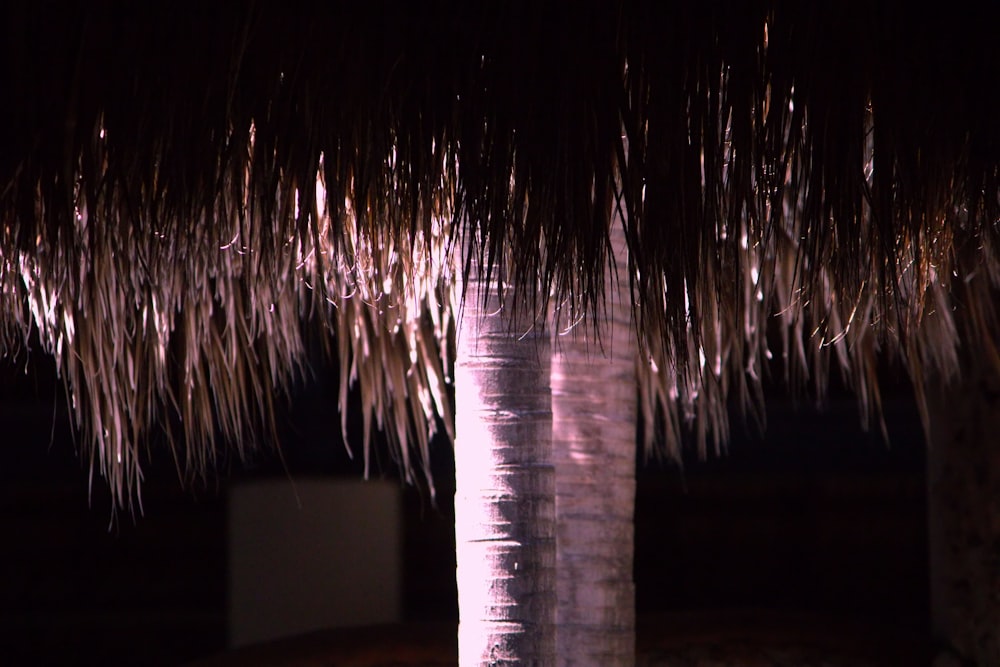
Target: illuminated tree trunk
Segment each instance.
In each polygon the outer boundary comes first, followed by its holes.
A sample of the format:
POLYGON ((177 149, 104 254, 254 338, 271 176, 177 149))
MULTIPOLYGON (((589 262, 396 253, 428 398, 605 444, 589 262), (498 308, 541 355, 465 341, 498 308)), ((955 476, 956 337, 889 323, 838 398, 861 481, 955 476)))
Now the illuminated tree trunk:
POLYGON ((944 654, 954 654, 951 663, 942 655, 936 665, 956 664, 959 656, 968 664, 980 667, 1000 665, 1000 448, 996 439, 1000 428, 1000 376, 985 363, 965 365, 963 377, 955 387, 940 388, 931 395, 931 435, 928 454, 928 500, 932 621, 935 637, 944 648, 944 654))
POLYGON ((635 366, 637 352, 630 317, 624 234, 613 235, 619 283, 611 275, 606 279, 610 302, 599 340, 586 339, 593 329, 584 325, 554 341, 552 365, 553 448, 556 472, 557 554, 557 652, 559 665, 631 666, 635 664, 635 599, 633 572, 637 403, 635 366))
POLYGON ((459 331, 456 370, 456 537, 459 610, 459 664, 463 667, 486 665, 529 665, 550 666, 555 664, 555 486, 551 455, 551 410, 549 380, 549 342, 530 316, 512 322, 506 311, 500 311, 495 296, 483 307, 477 284, 470 284, 459 331))

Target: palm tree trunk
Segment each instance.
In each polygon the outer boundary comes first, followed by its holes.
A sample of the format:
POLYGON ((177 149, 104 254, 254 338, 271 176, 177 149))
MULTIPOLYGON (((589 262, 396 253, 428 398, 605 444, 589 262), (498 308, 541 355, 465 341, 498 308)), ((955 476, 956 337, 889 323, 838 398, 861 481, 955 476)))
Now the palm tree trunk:
POLYGON ((476 281, 468 286, 468 296, 460 323, 456 368, 456 538, 459 611, 459 663, 462 667, 518 664, 548 666, 555 664, 555 486, 551 455, 551 406, 549 382, 549 342, 531 316, 512 321, 507 312, 499 309, 495 296, 483 304, 476 281))
POLYGON ((931 436, 928 451, 928 503, 932 623, 935 636, 945 651, 958 655, 972 666, 1000 665, 1000 452, 996 440, 1000 425, 1000 375, 987 361, 973 365, 966 361, 962 379, 957 387, 930 387, 931 436))
POLYGON ((637 351, 630 318, 624 233, 612 233, 618 277, 607 276, 610 302, 599 340, 587 340, 585 334, 593 329, 583 326, 556 340, 552 360, 553 447, 556 472, 557 553, 557 652, 559 665, 631 666, 635 664, 635 599, 633 572, 637 403, 635 366, 637 351))

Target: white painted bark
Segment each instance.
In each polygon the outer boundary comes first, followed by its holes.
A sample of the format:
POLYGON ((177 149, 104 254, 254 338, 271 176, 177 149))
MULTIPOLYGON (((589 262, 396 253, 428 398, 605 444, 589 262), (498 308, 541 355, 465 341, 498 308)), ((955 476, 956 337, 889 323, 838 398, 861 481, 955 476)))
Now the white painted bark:
POLYGON ((506 312, 500 312, 494 296, 482 310, 477 284, 470 284, 459 331, 456 370, 456 537, 459 610, 459 664, 463 667, 487 665, 528 665, 549 666, 555 664, 555 541, 554 474, 551 458, 551 417, 548 341, 530 316, 512 324, 506 312))
POLYGON ((931 403, 931 435, 928 454, 928 509, 930 552, 932 624, 935 636, 943 648, 936 664, 969 664, 983 667, 1000 665, 1000 441, 1000 375, 986 364, 974 366, 968 364, 957 386, 929 388, 931 403))
POLYGON ((609 292, 607 320, 601 323, 600 341, 593 340, 593 328, 583 325, 554 341, 552 362, 553 447, 556 475, 557 555, 557 645, 558 665, 631 666, 635 664, 635 598, 633 571, 637 403, 635 366, 637 352, 630 314, 624 234, 616 224, 612 237, 619 283, 610 275, 606 278, 609 292))

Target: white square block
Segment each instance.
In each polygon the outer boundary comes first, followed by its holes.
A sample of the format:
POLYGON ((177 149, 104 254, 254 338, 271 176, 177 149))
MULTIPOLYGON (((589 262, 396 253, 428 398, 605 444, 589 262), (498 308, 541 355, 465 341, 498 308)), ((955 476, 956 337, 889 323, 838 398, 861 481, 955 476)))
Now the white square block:
POLYGON ((230 645, 235 647, 331 627, 344 627, 399 622, 401 615, 401 553, 402 549, 401 490, 397 482, 284 477, 276 479, 238 482, 230 486, 228 510, 229 614, 230 645))

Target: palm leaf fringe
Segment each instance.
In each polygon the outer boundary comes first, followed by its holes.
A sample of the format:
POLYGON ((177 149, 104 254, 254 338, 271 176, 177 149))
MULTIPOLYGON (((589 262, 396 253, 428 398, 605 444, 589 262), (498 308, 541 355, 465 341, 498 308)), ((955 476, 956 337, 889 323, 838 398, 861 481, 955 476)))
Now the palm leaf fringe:
POLYGON ((93 467, 108 478, 118 502, 132 498, 141 475, 141 452, 152 428, 168 428, 183 472, 197 475, 211 467, 222 442, 250 447, 273 422, 273 403, 305 368, 304 336, 312 325, 335 334, 344 380, 358 382, 369 419, 398 439, 396 451, 406 470, 426 469, 428 428, 450 415, 447 386, 455 282, 477 253, 490 281, 559 300, 570 318, 601 315, 611 218, 621 210, 630 252, 629 284, 643 350, 641 391, 648 421, 660 415, 674 444, 684 423, 693 419, 703 453, 726 437, 728 396, 759 411, 767 359, 776 354, 789 384, 811 384, 821 397, 831 368, 839 367, 875 423, 880 418, 875 362, 886 355, 901 359, 919 393, 923 377, 954 374, 963 347, 996 362, 994 303, 1000 211, 1000 126, 994 120, 1000 68, 988 10, 952 7, 944 12, 892 1, 818 6, 763 1, 743 4, 622 2, 574 4, 506 3, 485 7, 445 0, 414 6, 293 7, 265 0, 234 8, 215 3, 145 3, 140 10, 107 0, 67 3, 62 12, 16 0, 1 9, 0 84, 7 101, 0 109, 0 307, 4 353, 14 354, 34 336, 58 361, 93 467))

